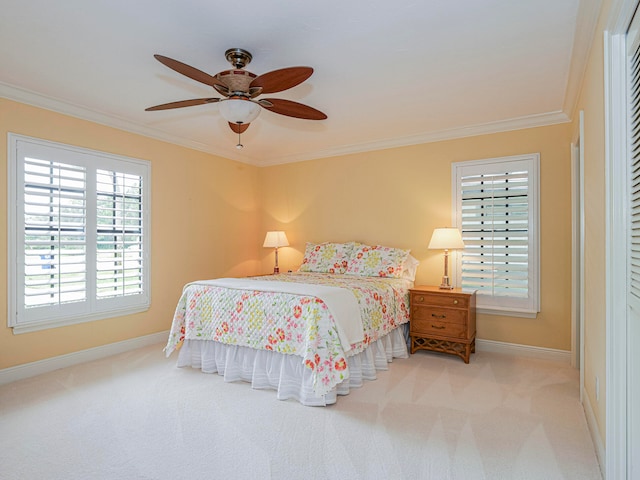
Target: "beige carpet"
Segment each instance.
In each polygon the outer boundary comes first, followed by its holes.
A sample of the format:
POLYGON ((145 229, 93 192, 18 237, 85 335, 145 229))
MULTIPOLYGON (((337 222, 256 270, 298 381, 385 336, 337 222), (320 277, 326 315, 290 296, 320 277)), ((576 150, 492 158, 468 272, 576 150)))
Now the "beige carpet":
POLYGON ((176 355, 166 360, 159 345, 0 386, 0 476, 1 480, 203 479, 601 479, 596 457, 579 401, 577 371, 565 364, 478 352, 467 366, 457 357, 421 352, 405 360, 394 360, 390 369, 329 407, 304 407, 294 401, 277 401, 275 392, 254 390, 246 383, 225 383, 220 376, 175 367, 176 355))

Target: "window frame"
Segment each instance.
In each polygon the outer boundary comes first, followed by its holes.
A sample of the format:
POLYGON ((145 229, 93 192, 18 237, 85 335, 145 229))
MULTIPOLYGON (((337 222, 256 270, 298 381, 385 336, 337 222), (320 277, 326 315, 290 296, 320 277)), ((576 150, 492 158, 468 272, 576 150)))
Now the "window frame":
MULTIPOLYGON (((462 231, 461 204, 461 177, 465 171, 478 170, 486 171, 487 174, 496 171, 508 171, 518 165, 526 165, 528 173, 528 281, 528 294, 526 299, 508 299, 508 297, 495 296, 477 292, 477 311, 484 314, 515 316, 529 318, 535 318, 540 310, 540 209, 540 153, 518 155, 457 162, 452 162, 452 224, 462 231)), ((454 273, 457 284, 462 284, 462 254, 456 252, 454 273)))
POLYGON ((151 162, 32 137, 11 133, 8 136, 7 218, 8 252, 8 326, 17 334, 133 314, 149 310, 151 301, 151 162), (46 160, 71 165, 84 166, 86 170, 84 191, 86 198, 85 226, 86 238, 85 268, 86 274, 85 284, 86 298, 81 301, 55 304, 27 309, 24 303, 25 266, 24 209, 25 179, 23 175, 26 155, 39 151, 48 156, 46 160), (96 228, 97 214, 97 179, 95 174, 100 169, 139 176, 142 180, 142 217, 141 221, 142 237, 142 291, 136 294, 99 299, 96 295, 96 274, 97 270, 96 253, 98 233, 91 230, 96 228))

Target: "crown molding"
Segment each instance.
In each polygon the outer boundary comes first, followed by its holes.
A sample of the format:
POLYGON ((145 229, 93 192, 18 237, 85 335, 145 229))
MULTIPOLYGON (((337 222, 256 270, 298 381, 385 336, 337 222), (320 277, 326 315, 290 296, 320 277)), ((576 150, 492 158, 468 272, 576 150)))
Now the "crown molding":
POLYGON ((162 131, 141 125, 116 116, 94 111, 82 106, 69 103, 31 91, 0 82, 0 97, 63 114, 132 133, 244 163, 260 167, 291 163, 407 146, 503 132, 569 122, 570 118, 566 113, 559 111, 522 117, 500 121, 432 132, 410 136, 356 144, 344 145, 319 151, 258 159, 241 155, 232 155, 227 151, 216 150, 207 145, 177 136, 170 135, 162 131))
POLYGON ((255 159, 239 158, 231 158, 228 151, 216 150, 205 144, 169 134, 160 130, 138 124, 117 116, 96 111, 80 105, 74 104, 52 97, 41 94, 30 90, 0 82, 0 97, 36 107, 88 121, 102 125, 162 141, 176 145, 246 163, 255 164, 255 159))
POLYGON ((559 111, 549 113, 527 116, 501 121, 462 127, 397 138, 364 143, 341 146, 306 154, 296 154, 285 156, 267 158, 260 162, 259 166, 268 166, 312 160, 323 158, 353 154, 386 149, 430 143, 475 136, 499 133, 509 131, 546 126, 569 122, 570 118, 566 113, 559 111))

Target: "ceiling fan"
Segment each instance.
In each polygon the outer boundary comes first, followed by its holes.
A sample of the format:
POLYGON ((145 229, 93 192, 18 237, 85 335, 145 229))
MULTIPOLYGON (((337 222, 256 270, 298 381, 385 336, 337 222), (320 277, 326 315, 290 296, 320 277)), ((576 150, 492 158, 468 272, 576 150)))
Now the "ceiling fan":
POLYGON ((251 53, 241 48, 232 48, 225 51, 225 56, 234 69, 221 71, 213 76, 193 67, 168 57, 156 54, 155 58, 169 68, 192 79, 213 87, 223 98, 215 97, 184 100, 158 105, 144 109, 148 111, 155 111, 213 103, 218 103, 221 115, 228 121, 230 127, 239 137, 237 148, 241 149, 240 134, 246 131, 250 124, 259 114, 262 108, 281 115, 310 120, 322 120, 328 118, 324 113, 314 108, 294 101, 276 98, 257 99, 258 95, 280 92, 302 83, 312 75, 314 68, 301 66, 279 69, 258 76, 243 69, 252 59, 251 53))

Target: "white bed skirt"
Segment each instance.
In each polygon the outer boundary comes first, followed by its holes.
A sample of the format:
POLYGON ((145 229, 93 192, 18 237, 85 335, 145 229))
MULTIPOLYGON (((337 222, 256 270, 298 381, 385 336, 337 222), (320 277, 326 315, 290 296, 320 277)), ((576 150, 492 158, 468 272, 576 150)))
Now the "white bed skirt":
POLYGON ((294 355, 287 355, 265 350, 256 350, 248 347, 236 346, 201 340, 186 340, 179 352, 178 367, 189 366, 200 369, 205 373, 217 373, 224 376, 226 383, 240 380, 250 382, 254 389, 275 389, 279 400, 295 399, 306 406, 324 406, 335 403, 338 395, 347 395, 352 387, 361 387, 364 380, 376 380, 376 370, 386 370, 393 358, 407 358, 408 354, 405 336, 403 332, 404 328, 400 327, 370 345, 367 349, 360 353, 347 358, 350 378, 340 383, 324 396, 317 396, 313 390, 313 381, 309 369, 304 367, 301 357, 294 355))

